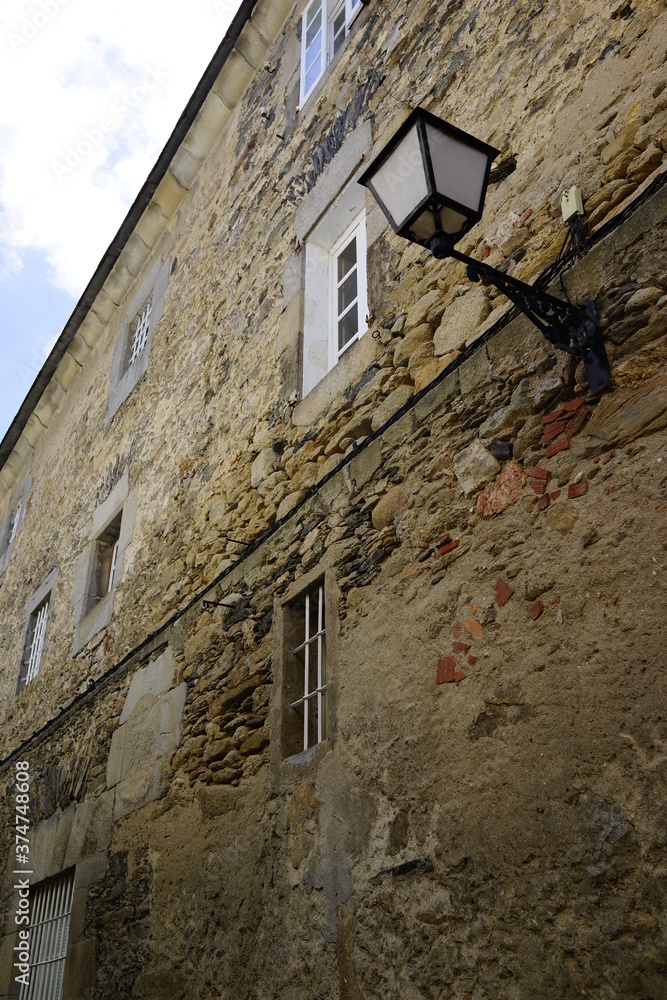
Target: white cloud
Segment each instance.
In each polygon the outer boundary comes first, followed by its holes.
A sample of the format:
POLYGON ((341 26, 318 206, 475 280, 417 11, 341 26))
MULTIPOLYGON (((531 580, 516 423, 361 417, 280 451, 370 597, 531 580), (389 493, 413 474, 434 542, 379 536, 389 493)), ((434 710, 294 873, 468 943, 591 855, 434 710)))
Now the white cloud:
POLYGON ((0 117, 0 267, 19 267, 21 251, 31 247, 47 254, 54 284, 78 298, 142 184, 221 39, 237 5, 226 0, 203 0, 190 6, 186 19, 179 10, 171 16, 157 0, 116 0, 112 5, 80 0, 4 0, 0 8, 0 87, 4 97, 0 117))

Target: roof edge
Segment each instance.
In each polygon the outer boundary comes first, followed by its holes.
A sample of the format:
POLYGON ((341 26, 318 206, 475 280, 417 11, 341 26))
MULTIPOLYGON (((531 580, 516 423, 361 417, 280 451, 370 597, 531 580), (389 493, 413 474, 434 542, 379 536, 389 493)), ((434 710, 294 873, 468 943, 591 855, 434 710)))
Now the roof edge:
POLYGON ((3 469, 18 442, 29 419, 56 371, 76 333, 87 315, 160 183, 166 174, 176 153, 181 146, 204 102, 259 0, 243 0, 221 42, 200 80, 158 158, 78 301, 49 355, 25 397, 17 413, 0 443, 0 472, 3 469))

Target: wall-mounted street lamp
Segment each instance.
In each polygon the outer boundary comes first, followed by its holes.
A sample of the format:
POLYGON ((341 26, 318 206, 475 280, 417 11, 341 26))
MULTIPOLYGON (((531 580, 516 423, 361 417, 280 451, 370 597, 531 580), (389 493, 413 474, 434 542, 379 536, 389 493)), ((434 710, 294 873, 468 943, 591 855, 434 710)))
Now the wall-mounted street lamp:
POLYGON ((466 264, 469 278, 474 281, 485 279, 497 287, 523 311, 554 346, 583 359, 591 390, 598 391, 608 384, 610 371, 594 303, 591 299, 578 308, 467 256, 455 249, 455 244, 482 216, 491 163, 499 151, 421 108, 416 108, 358 180, 369 189, 397 234, 430 250, 437 259, 451 257, 466 264))

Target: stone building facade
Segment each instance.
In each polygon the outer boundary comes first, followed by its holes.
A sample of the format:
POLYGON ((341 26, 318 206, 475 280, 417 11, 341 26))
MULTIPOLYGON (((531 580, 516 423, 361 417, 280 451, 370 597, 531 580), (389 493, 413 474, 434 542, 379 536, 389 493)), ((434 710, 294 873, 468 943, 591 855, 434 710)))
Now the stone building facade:
POLYGON ((479 2, 246 0, 0 447, 0 772, 2 786, 0 998, 19 996, 23 889, 19 853, 29 856, 31 912, 52 904, 62 946, 43 997, 249 1000, 588 997, 658 1000, 665 995, 665 759, 664 594, 667 383, 663 160, 667 146, 664 0, 479 2), (464 267, 398 239, 356 178, 416 103, 497 147, 483 218, 460 244, 463 251, 578 302, 595 299, 613 375, 606 391, 589 392, 582 365, 556 350, 490 286, 469 283, 464 267), (583 191, 584 241, 565 256, 561 195, 574 184, 583 191))

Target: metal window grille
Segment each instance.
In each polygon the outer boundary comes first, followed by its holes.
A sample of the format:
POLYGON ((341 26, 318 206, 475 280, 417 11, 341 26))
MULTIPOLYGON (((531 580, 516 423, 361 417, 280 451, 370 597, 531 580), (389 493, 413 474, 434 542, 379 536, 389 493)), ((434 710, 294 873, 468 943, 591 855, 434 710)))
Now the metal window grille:
POLYGON ((48 597, 30 618, 34 620, 27 663, 27 668, 25 684, 30 683, 38 673, 42 654, 49 609, 49 600, 48 597))
POLYGON ((74 871, 56 879, 34 887, 31 894, 29 985, 22 984, 18 1000, 61 1000, 65 967, 68 933, 74 886, 74 871))
POLYGON ((13 513, 9 535, 8 545, 11 546, 16 538, 20 521, 22 506, 22 500, 17 506, 13 513))
POLYGON ((304 640, 292 651, 298 663, 302 661, 303 671, 303 695, 291 704, 291 708, 303 712, 303 750, 324 740, 326 736, 326 697, 327 687, 326 664, 326 641, 324 595, 324 584, 321 583, 305 595, 304 622, 304 640))
POLYGON ((145 305, 136 320, 132 338, 131 353, 129 364, 133 364, 136 359, 142 352, 146 344, 148 334, 149 324, 152 303, 150 299, 145 305))

